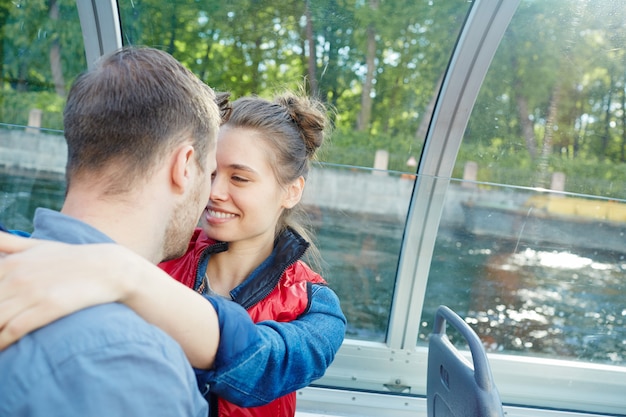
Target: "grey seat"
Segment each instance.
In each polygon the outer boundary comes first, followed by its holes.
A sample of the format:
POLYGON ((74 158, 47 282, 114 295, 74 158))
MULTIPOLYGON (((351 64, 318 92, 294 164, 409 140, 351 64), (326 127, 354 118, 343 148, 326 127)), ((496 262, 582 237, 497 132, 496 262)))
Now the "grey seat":
POLYGON ((494 383, 490 367, 482 342, 470 326, 458 315, 446 306, 440 306, 435 315, 435 320, 432 333, 429 339, 427 382, 427 409, 429 417, 500 417, 504 415, 501 401, 496 387, 494 383), (452 325, 465 339, 470 349, 473 365, 453 346, 446 334, 446 324, 452 325))

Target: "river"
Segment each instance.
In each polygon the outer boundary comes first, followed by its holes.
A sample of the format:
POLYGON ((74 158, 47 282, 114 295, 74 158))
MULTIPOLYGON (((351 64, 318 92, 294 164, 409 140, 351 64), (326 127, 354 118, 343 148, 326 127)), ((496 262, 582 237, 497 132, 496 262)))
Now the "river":
MULTIPOLYGON (((432 326, 432 318, 438 304, 447 304, 466 317, 491 351, 576 359, 605 363, 624 364, 626 360, 626 286, 624 279, 626 260, 623 254, 605 253, 594 251, 561 251, 556 248, 517 246, 492 238, 478 238, 461 230, 442 228, 437 239, 431 266, 418 343, 424 344, 432 326)), ((400 221, 380 216, 350 213, 322 209, 310 213, 314 230, 323 261, 323 274, 342 301, 342 307, 349 321, 347 337, 384 342, 391 305, 404 224, 400 221)), ((0 222, 10 228, 32 231, 31 219, 37 205, 59 210, 64 194, 63 178, 37 178, 0 174, 0 222)))
MULTIPOLYGON (((624 254, 593 251, 564 251, 554 247, 534 247, 486 237, 480 238, 458 229, 442 228, 439 232, 432 259, 418 338, 418 344, 426 344, 436 309, 441 304, 449 304, 472 325, 490 351, 572 359, 615 364, 626 364, 626 284, 625 280, 626 260, 624 254)), ((384 341, 394 288, 394 283, 404 225, 400 222, 378 217, 325 211, 316 228, 322 254, 326 264, 325 275, 342 300, 342 307, 349 319, 348 336, 360 339, 384 341)))

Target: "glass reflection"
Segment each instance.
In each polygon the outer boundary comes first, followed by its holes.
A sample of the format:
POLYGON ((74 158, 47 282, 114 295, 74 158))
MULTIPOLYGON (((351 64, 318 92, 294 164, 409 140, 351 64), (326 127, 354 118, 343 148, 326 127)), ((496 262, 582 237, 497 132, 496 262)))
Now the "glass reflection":
POLYGON ((624 323, 625 268, 626 208, 622 184, 626 181, 625 137, 626 36, 625 1, 597 1, 555 0, 543 2, 522 1, 505 34, 484 81, 465 132, 453 175, 464 180, 449 186, 446 207, 456 211, 458 220, 443 216, 434 252, 422 318, 423 329, 418 343, 425 342, 433 313, 438 304, 447 304, 466 316, 491 351, 624 365, 626 350, 624 323))
MULTIPOLYGON (((622 245, 615 243, 624 239, 622 229, 626 223, 615 222, 615 227, 599 227, 606 219, 541 212, 526 215, 516 223, 509 213, 518 213, 515 200, 534 201, 550 198, 558 199, 560 205, 577 205, 582 197, 517 188, 478 184, 468 187, 459 182, 451 184, 446 205, 449 210, 463 211, 462 202, 489 199, 507 201, 507 205, 500 204, 472 212, 465 210, 459 221, 451 216, 443 217, 435 249, 425 300, 420 343, 425 342, 431 326, 431 319, 438 304, 447 304, 459 311, 474 328, 490 351, 572 359, 623 365, 626 352, 626 334, 623 295, 626 291, 623 275, 626 270, 626 256, 622 245), (571 233, 576 232, 583 238, 574 240, 571 233)), ((585 198, 591 207, 626 207, 626 201, 585 198)))

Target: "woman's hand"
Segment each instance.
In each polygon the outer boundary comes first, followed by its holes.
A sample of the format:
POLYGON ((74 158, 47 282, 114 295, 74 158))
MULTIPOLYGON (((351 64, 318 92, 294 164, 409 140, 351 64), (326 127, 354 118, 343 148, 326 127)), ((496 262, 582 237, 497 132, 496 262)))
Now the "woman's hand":
MULTIPOLYGON (((0 258, 0 350, 16 341, 26 334, 62 317, 87 307, 120 300, 130 291, 128 281, 123 279, 102 279, 97 277, 107 276, 105 260, 115 256, 119 259, 125 259, 120 253, 127 250, 114 244, 74 245, 56 242, 25 238, 0 232, 0 253, 5 253, 0 258), (87 271, 99 271, 91 277, 87 271)), ((115 277, 116 273, 110 273, 108 277, 115 277)))

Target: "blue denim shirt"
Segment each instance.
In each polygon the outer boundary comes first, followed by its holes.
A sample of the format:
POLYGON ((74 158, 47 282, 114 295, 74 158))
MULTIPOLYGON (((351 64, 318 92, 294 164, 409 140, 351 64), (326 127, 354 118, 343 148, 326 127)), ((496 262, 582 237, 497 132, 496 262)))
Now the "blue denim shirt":
POLYGON ((18 230, 10 230, 6 228, 0 223, 0 231, 13 234, 19 236, 25 237, 29 237, 30 235, 30 233, 18 230))
MULTIPOLYGON (((0 416, 64 417, 105 415, 110 416, 197 416, 207 417, 208 405, 197 389, 194 373, 179 345, 162 331, 146 322, 131 310, 120 304, 112 303, 85 309, 61 319, 26 336, 0 353, 0 416)), ((82 222, 50 210, 38 209, 35 215, 35 238, 55 240, 76 244, 111 242, 110 238, 82 222)))

